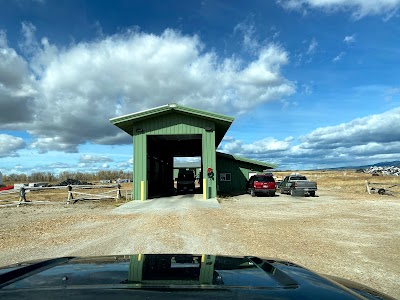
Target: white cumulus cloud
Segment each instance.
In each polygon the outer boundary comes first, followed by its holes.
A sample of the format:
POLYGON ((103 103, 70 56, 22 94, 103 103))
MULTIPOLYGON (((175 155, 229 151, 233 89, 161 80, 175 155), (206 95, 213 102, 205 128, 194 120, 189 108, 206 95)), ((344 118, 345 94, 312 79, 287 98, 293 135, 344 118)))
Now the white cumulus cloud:
POLYGON ((243 37, 243 46, 244 48, 252 53, 255 53, 260 47, 260 46, 258 42, 255 38, 256 29, 254 23, 249 20, 246 20, 242 22, 235 26, 234 31, 235 33, 238 32, 242 33, 243 37))
POLYGON ((31 146, 42 153, 53 150, 68 152, 77 152, 77 146, 88 142, 100 144, 112 144, 131 143, 131 139, 128 135, 109 123, 110 118, 174 102, 184 105, 234 115, 242 113, 257 105, 271 101, 278 101, 295 93, 297 85, 282 75, 281 69, 289 63, 288 54, 284 48, 272 43, 258 48, 253 61, 245 62, 237 57, 222 57, 212 51, 207 51, 205 46, 197 36, 190 36, 168 29, 159 35, 143 33, 136 30, 132 30, 90 42, 83 42, 60 49, 44 37, 37 42, 35 25, 24 22, 22 32, 25 39, 21 44, 21 50, 28 54, 28 60, 14 49, 8 47, 5 32, 0 33, 0 104, 6 104, 10 109, 0 111, 0 129, 19 129, 28 130, 34 140, 31 146))
POLYGON ((289 137, 282 141, 277 140, 269 137, 264 139, 256 141, 252 143, 247 144, 240 140, 233 140, 225 144, 221 147, 221 151, 226 152, 233 154, 244 155, 244 156, 249 155, 254 155, 263 154, 267 155, 272 152, 277 152, 284 151, 289 149, 292 141, 293 141, 293 137, 289 137))
POLYGON ((318 43, 315 38, 313 38, 310 43, 307 51, 307 54, 310 55, 314 54, 318 45, 318 43))
POLYGON ((350 35, 352 36, 345 36, 344 40, 342 40, 346 43, 351 44, 349 43, 354 43, 355 41, 355 35, 350 35))
POLYGON ((355 19, 359 19, 369 15, 382 15, 386 18, 392 17, 398 10, 400 6, 400 0, 327 0, 277 0, 277 3, 288 9, 299 10, 304 12, 310 9, 320 9, 329 12, 343 11, 350 12, 355 19))
POLYGON ((18 155, 17 151, 22 149, 26 147, 26 145, 22 138, 6 134, 0 134, 0 157, 17 156, 19 156, 18 155))
POLYGON ((103 162, 109 162, 113 161, 112 159, 106 156, 100 155, 96 155, 84 154, 80 156, 79 161, 81 163, 89 164, 103 162))
POLYGON ((299 166, 307 168, 321 167, 366 165, 389 160, 400 160, 400 125, 400 107, 379 114, 371 115, 355 119, 350 122, 341 124, 336 126, 322 127, 315 130, 306 135, 300 137, 298 141, 290 137, 280 141, 269 137, 247 144, 239 140, 234 140, 231 142, 227 142, 221 150, 228 153, 261 160, 278 164, 281 168, 294 169, 299 166))
POLYGON ((344 57, 345 53, 346 52, 341 52, 331 60, 333 61, 331 62, 337 62, 339 61, 344 57))
POLYGON ((400 108, 396 108, 380 114, 372 115, 361 118, 358 118, 350 122, 330 127, 319 128, 301 138, 304 147, 307 148, 330 149, 340 147, 346 147, 360 145, 366 145, 370 143, 376 143, 383 144, 396 142, 400 141, 400 126, 396 126, 400 123, 400 108))

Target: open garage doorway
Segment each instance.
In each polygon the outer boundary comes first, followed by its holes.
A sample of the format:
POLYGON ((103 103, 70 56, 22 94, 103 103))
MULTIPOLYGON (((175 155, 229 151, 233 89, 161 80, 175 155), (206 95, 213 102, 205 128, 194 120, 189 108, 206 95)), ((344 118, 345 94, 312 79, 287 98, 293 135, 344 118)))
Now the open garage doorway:
POLYGON ((165 134, 163 135, 148 135, 147 138, 147 189, 148 198, 155 198, 176 195, 179 189, 179 193, 201 193, 200 182, 202 147, 202 134, 165 134), (175 172, 174 161, 182 161, 186 159, 190 159, 197 158, 200 170, 196 170, 196 174, 193 171, 193 182, 194 186, 185 179, 189 179, 190 168, 182 168, 180 175, 179 170, 175 172), (184 171, 187 171, 185 176, 184 171), (180 182, 177 182, 178 177, 180 182), (198 180, 196 181, 196 176, 198 180))
POLYGON ((202 195, 203 200, 215 198, 217 191, 216 149, 234 120, 232 117, 198 109, 187 107, 173 103, 110 119, 110 122, 132 136, 134 148, 133 155, 133 184, 132 199, 141 201, 161 195, 168 195, 174 190, 173 163, 174 157, 201 157, 201 165, 203 170, 202 179, 203 190, 202 195))
POLYGON ((177 194, 202 194, 202 170, 201 166, 202 164, 200 155, 197 157, 174 157, 174 185, 177 194))

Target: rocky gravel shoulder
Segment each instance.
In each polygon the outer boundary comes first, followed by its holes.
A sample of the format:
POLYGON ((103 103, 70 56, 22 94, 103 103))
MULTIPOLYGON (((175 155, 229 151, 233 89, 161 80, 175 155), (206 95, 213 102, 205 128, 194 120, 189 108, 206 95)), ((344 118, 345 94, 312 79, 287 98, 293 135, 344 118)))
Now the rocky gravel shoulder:
POLYGON ((13 207, 0 209, 0 265, 35 259, 74 255, 84 256, 141 253, 206 253, 230 255, 252 255, 285 259, 301 264, 315 271, 342 277, 360 282, 400 299, 400 288, 397 281, 400 276, 400 231, 400 199, 391 197, 371 197, 355 198, 333 197, 331 192, 322 190, 317 197, 291 197, 287 195, 278 195, 274 197, 252 197, 245 195, 220 199, 220 207, 204 207, 190 204, 200 200, 189 199, 184 205, 171 201, 171 206, 176 205, 175 209, 164 210, 155 208, 124 214, 116 214, 113 209, 122 204, 113 200, 98 202, 79 202, 73 205, 53 205, 13 207))

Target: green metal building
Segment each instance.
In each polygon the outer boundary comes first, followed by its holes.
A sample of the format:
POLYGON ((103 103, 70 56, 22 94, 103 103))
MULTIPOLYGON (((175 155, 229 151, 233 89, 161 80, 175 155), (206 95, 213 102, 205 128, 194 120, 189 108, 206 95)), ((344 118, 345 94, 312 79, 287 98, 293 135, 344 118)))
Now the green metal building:
POLYGON ((232 155, 219 152, 216 152, 217 164, 216 166, 218 175, 217 185, 217 189, 219 193, 237 194, 245 191, 247 181, 252 175, 262 173, 269 169, 275 168, 276 166, 272 164, 267 163, 232 155))
POLYGON ((215 198, 217 194, 217 188, 220 193, 244 191, 245 181, 252 172, 261 172, 266 169, 274 168, 274 165, 215 152, 232 123, 234 118, 219 114, 174 104, 170 104, 111 119, 109 121, 132 136, 134 149, 133 160, 133 187, 132 200, 145 200, 154 196, 168 194, 174 187, 173 161, 175 157, 201 157, 201 173, 203 199, 215 198))

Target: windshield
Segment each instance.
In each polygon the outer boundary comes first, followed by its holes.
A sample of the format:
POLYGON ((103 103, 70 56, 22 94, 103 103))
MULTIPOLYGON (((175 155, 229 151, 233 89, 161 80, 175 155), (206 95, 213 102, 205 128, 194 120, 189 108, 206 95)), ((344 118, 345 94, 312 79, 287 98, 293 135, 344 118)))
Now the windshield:
POLYGON ((185 173, 179 173, 178 180, 194 180, 194 173, 192 172, 189 172, 185 173))
POLYGON ((400 0, 286 0, 114 1, 0 0, 0 267, 25 261, 63 257, 168 254, 249 256, 284 259, 324 274, 346 277, 400 299, 400 235, 400 0))
POLYGON ((308 179, 304 176, 291 176, 290 179, 291 180, 295 181, 296 180, 306 180, 308 179))
POLYGON ((269 176, 256 176, 254 180, 260 182, 275 182, 273 177, 269 176))

